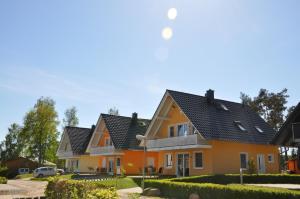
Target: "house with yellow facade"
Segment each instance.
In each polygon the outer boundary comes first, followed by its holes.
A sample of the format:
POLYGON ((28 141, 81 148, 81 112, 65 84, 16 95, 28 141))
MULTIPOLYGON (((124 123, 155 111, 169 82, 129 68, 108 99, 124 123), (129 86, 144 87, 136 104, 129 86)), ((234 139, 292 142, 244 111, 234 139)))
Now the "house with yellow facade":
POLYGON ((59 159, 65 159, 65 167, 66 171, 71 172, 91 172, 96 171, 97 167, 97 158, 90 156, 90 154, 86 152, 87 147, 95 128, 95 125, 90 128, 72 127, 67 126, 64 129, 58 149, 56 154, 59 159))
POLYGON ((270 144, 275 132, 258 114, 251 110, 249 106, 239 103, 214 98, 214 90, 208 90, 204 96, 201 96, 177 91, 167 90, 164 95, 150 123, 145 135, 148 139, 140 145, 146 144, 148 153, 157 152, 157 168, 163 168, 163 174, 167 175, 186 176, 192 175, 211 174, 240 173, 240 168, 245 170, 249 169, 249 162, 253 163, 257 173, 279 173, 279 155, 278 146, 270 144))
POLYGON ((144 163, 144 156, 143 147, 140 146, 140 141, 136 139, 136 135, 144 135, 148 127, 150 120, 138 118, 138 114, 133 112, 132 117, 118 116, 117 115, 101 114, 99 118, 95 129, 86 150, 93 159, 97 159, 97 168, 98 172, 105 173, 112 175, 119 175, 123 173, 128 175, 141 174, 144 167, 153 169, 157 169, 157 152, 148 152, 145 158, 145 166, 144 163))

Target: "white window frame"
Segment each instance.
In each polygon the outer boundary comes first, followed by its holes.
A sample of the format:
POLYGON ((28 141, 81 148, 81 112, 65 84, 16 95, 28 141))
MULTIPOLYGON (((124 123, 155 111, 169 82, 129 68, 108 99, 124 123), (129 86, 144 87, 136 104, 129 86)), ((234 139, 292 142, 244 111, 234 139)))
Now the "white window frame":
POLYGON ((189 135, 189 123, 187 122, 182 122, 184 123, 179 123, 175 124, 176 134, 177 137, 183 137, 189 135), (179 133, 178 128, 179 125, 183 125, 181 126, 186 125, 187 125, 187 134, 182 136, 179 136, 178 131, 179 133))
POLYGON ((267 155, 268 161, 268 163, 274 163, 274 154, 269 154, 267 155), (270 162, 269 157, 272 157, 272 160, 270 162))
POLYGON ((246 152, 240 152, 239 155, 239 159, 240 169, 241 167, 241 156, 242 154, 246 155, 246 168, 241 168, 244 169, 248 169, 248 164, 249 160, 248 157, 248 153, 246 152))
POLYGON ((241 131, 246 132, 247 132, 247 130, 244 126, 240 121, 234 121, 235 124, 241 131))
POLYGON ((193 154, 193 168, 196 169, 203 169, 204 167, 204 155, 203 151, 194 151, 193 154), (202 155, 202 167, 196 167, 196 153, 201 153, 202 155))
POLYGON ((173 167, 173 154, 171 153, 165 153, 164 157, 165 161, 165 166, 168 170, 169 169, 173 167), (168 165, 168 160, 167 156, 170 155, 171 157, 171 165, 168 165))

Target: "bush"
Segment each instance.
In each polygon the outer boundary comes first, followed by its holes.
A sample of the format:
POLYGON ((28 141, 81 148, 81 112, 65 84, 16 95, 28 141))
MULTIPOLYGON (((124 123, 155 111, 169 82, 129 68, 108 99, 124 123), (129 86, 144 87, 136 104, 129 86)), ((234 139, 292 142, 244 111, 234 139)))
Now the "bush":
MULTIPOLYGON (((243 177, 243 182, 246 183, 257 184, 261 183, 270 184, 300 184, 300 175, 291 175, 285 174, 287 175, 277 174, 261 174, 257 175, 257 174, 252 175, 248 174, 244 174, 243 177)), ((228 174, 224 175, 205 175, 189 177, 170 179, 170 181, 179 182, 203 183, 207 183, 224 184, 240 183, 240 175, 238 174, 228 174)))
POLYGON ((111 187, 107 186, 100 182, 92 182, 75 180, 71 180, 55 178, 49 178, 49 182, 46 188, 45 194, 47 198, 52 199, 60 198, 61 199, 70 199, 70 198, 74 199, 78 199, 87 198, 89 193, 90 195, 92 191, 96 189, 102 189, 109 188, 111 187))
POLYGON ((0 177, 0 184, 6 184, 7 183, 7 179, 4 177, 0 177))
POLYGON ((247 199, 299 199, 300 197, 300 192, 281 189, 275 188, 277 189, 268 188, 256 187, 244 185, 225 185, 206 183, 194 183, 176 182, 169 180, 145 180, 145 187, 154 187, 160 189, 163 196, 173 198, 189 198, 190 194, 195 193, 199 195, 201 199, 247 199))
POLYGON ((115 189, 113 188, 109 188, 111 189, 100 189, 91 191, 87 196, 87 199, 117 199, 118 197, 118 196, 115 189))
POLYGON ((6 166, 2 167, 4 166, 0 166, 0 176, 3 177, 7 177, 8 175, 8 168, 6 166))

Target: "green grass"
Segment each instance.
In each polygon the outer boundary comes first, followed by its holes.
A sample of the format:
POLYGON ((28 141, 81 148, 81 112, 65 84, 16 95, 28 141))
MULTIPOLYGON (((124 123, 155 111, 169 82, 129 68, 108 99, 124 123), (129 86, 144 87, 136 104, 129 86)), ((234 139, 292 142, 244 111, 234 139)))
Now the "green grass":
MULTIPOLYGON (((50 178, 55 176, 49 176, 47 177, 35 178, 31 178, 31 180, 36 181, 49 181, 50 178)), ((60 179, 71 179, 71 177, 75 174, 68 174, 64 175, 56 175, 55 177, 59 178, 60 179)))
POLYGON ((105 185, 109 186, 116 187, 116 189, 124 189, 129 188, 138 187, 138 186, 134 180, 131 178, 127 177, 125 178, 114 178, 102 181, 101 183, 103 183, 105 185))
POLYGON ((29 174, 21 174, 16 176, 15 178, 18 179, 31 178, 33 177, 33 174, 31 173, 27 173, 29 174))

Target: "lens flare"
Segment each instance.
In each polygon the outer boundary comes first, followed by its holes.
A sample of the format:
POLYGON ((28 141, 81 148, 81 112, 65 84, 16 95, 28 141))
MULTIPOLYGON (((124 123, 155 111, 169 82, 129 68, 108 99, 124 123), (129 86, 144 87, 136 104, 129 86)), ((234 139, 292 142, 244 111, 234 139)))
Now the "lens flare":
POLYGON ((177 9, 175 8, 170 8, 168 11, 168 18, 171 20, 175 20, 175 19, 177 16, 177 9))
POLYGON ((161 36, 162 34, 163 39, 168 40, 172 38, 173 34, 173 32, 171 28, 169 27, 165 27, 162 31, 161 36))

